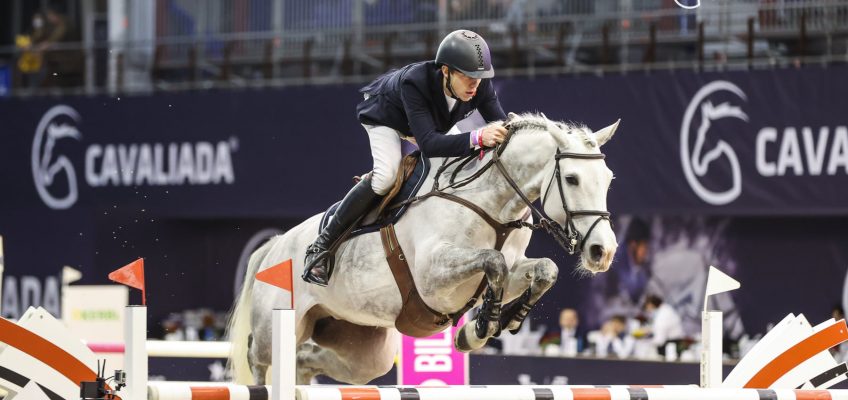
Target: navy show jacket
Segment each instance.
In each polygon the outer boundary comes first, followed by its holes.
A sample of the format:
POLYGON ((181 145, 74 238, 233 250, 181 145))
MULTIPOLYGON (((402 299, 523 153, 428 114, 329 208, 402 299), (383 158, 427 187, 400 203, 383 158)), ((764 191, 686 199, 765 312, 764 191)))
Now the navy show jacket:
POLYGON ((388 72, 361 89, 360 92, 368 95, 366 99, 357 105, 357 117, 362 124, 387 126, 396 130, 405 136, 413 136, 424 155, 428 157, 452 157, 468 155, 472 152, 469 132, 455 135, 444 135, 451 127, 477 109, 487 122, 507 119, 489 79, 482 79, 476 94, 468 103, 458 100, 452 112, 449 112, 442 84, 443 75, 438 65, 433 61, 412 63, 400 69, 388 72))

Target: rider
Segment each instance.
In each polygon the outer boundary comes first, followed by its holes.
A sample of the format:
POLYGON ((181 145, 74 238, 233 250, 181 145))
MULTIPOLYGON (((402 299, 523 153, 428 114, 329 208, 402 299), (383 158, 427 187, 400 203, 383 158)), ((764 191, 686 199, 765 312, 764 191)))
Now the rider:
POLYGON ((447 35, 440 44, 434 61, 414 63, 382 75, 360 90, 366 99, 357 105, 358 119, 368 133, 373 159, 373 170, 348 193, 337 208, 335 215, 307 249, 302 278, 308 282, 324 286, 328 283, 328 250, 347 228, 354 224, 373 204, 390 190, 395 180, 401 159, 401 139, 414 141, 426 157, 453 157, 470 155, 476 148, 494 146, 504 140, 507 131, 499 121, 506 118, 490 79, 494 76, 489 47, 481 36, 469 30, 457 30, 447 35), (445 135, 448 129, 476 109, 487 122, 495 122, 480 129, 455 135, 445 135))

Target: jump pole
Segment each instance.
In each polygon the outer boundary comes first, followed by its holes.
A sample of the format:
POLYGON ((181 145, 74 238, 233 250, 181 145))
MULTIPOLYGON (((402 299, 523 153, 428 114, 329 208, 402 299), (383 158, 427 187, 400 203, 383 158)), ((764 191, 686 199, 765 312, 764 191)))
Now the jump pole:
POLYGON ((708 305, 710 296, 720 293, 735 290, 741 286, 739 282, 724 273, 713 266, 709 266, 708 275, 703 304, 702 321, 700 376, 700 388, 720 388, 723 380, 722 369, 722 361, 723 351, 722 347, 723 335, 723 315, 721 311, 710 311, 708 305))
POLYGON ((295 311, 287 309, 273 309, 272 314, 273 329, 272 334, 272 373, 271 400, 295 400, 296 355, 295 316, 295 311))
POLYGON ((702 388, 717 388, 721 387, 723 375, 722 372, 723 342, 723 315, 721 311, 702 311, 702 338, 701 361, 700 370, 701 374, 700 381, 702 388))
POLYGON ((126 306, 124 338, 125 342, 125 348, 124 353, 127 384, 126 388, 122 391, 124 400, 147 400, 148 374, 148 355, 146 347, 147 331, 147 310, 146 306, 126 306))
MULTIPOLYGON (((229 357, 231 346, 230 342, 220 341, 178 341, 156 340, 146 340, 146 349, 149 358, 159 357, 176 358, 225 358, 229 357)), ((90 342, 86 345, 96 353, 102 353, 123 354, 126 348, 126 344, 117 342, 112 343, 104 342, 90 342)))

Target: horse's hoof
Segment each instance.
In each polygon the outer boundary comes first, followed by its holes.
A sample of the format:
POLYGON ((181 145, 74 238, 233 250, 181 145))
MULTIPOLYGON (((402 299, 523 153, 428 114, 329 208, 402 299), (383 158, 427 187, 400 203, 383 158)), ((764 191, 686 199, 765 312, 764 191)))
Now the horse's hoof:
POLYGON ((492 337, 498 337, 501 331, 501 327, 499 319, 492 320, 488 320, 484 318, 479 318, 479 317, 475 319, 475 333, 477 338, 481 340, 486 339, 492 337))
POLYGON ((457 350, 464 353, 467 353, 473 350, 471 345, 468 341, 466 330, 466 326, 464 326, 457 331, 454 342, 454 345, 457 350))

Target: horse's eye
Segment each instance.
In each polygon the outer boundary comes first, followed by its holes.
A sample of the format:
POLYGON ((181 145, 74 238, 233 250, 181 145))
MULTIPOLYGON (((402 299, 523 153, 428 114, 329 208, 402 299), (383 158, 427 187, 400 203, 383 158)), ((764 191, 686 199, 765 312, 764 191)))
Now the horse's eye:
POLYGON ((575 186, 579 184, 579 182, 576 176, 572 175, 568 175, 565 179, 567 183, 571 185, 575 185, 575 186))

